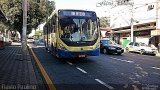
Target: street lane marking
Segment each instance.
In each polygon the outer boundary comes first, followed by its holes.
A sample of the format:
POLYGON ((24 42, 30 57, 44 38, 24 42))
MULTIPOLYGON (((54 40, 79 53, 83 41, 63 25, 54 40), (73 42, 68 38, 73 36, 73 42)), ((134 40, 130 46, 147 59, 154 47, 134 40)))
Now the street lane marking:
POLYGON ((158 75, 160 75, 159 73, 155 72, 153 72, 153 74, 158 75))
POLYGON ((136 85, 132 85, 132 86, 134 89, 135 90, 140 90, 136 85))
POLYGON ((69 65, 73 65, 73 64, 67 61, 67 62, 69 65))
POLYGON ((141 84, 140 81, 137 81, 136 78, 132 77, 129 77, 130 80, 135 84, 141 84))
POLYGON ((139 67, 135 67, 136 69, 143 70, 143 68, 138 66, 139 67))
POLYGON ((108 58, 115 59, 116 60, 125 62, 129 63, 133 63, 135 62, 131 61, 120 59, 112 57, 110 57, 108 58))
POLYGON ((156 67, 150 67, 154 69, 160 70, 160 68, 156 67))
POLYGON ((99 79, 95 79, 96 81, 105 86, 108 88, 113 90, 114 88, 111 86, 107 84, 99 79))
POLYGON ((53 83, 49 77, 47 73, 43 67, 39 60, 31 48, 30 49, 31 51, 35 61, 36 61, 37 64, 43 76, 44 77, 47 84, 49 88, 49 90, 56 90, 55 85, 54 87, 53 83))
POLYGON ((76 67, 77 69, 84 73, 88 73, 86 71, 78 67, 76 67))

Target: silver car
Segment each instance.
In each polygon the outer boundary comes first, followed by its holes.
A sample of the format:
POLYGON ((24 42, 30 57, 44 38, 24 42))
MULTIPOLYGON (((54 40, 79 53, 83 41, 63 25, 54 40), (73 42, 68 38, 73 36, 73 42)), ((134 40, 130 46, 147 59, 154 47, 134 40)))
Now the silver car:
POLYGON ((155 48, 150 47, 144 43, 132 42, 131 42, 127 44, 126 49, 127 52, 137 52, 141 54, 150 54, 155 56, 157 52, 157 49, 155 48))

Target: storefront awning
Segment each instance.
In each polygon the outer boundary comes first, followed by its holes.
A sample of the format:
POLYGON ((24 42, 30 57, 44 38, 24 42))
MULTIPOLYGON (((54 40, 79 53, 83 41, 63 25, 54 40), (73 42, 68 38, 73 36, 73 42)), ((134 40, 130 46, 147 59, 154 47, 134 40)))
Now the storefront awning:
MULTIPOLYGON (((150 30, 154 30, 156 28, 154 27, 148 27, 144 28, 136 29, 133 31, 139 31, 150 30)), ((122 33, 131 32, 131 30, 129 29, 124 29, 126 30, 122 30, 114 31, 113 29, 113 33, 122 33)))
POLYGON ((130 32, 130 29, 125 29, 127 30, 124 30, 112 31, 112 33, 121 33, 130 32))

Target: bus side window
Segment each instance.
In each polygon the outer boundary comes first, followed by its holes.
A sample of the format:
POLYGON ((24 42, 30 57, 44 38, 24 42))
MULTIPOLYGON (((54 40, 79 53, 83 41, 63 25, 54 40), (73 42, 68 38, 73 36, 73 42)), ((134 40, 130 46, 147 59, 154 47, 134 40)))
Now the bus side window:
POLYGON ((49 24, 48 22, 48 34, 52 33, 51 32, 50 22, 49 24))
POLYGON ((52 21, 53 25, 52 23, 53 29, 52 30, 54 31, 51 31, 55 33, 56 27, 56 16, 54 15, 52 19, 52 21))

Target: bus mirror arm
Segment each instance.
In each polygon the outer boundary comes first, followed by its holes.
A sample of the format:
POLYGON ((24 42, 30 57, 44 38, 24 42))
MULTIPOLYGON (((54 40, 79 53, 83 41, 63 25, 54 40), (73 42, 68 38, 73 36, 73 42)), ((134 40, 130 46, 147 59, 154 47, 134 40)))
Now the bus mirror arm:
POLYGON ((97 19, 98 25, 100 28, 101 23, 100 25, 100 20, 98 16, 97 19))

